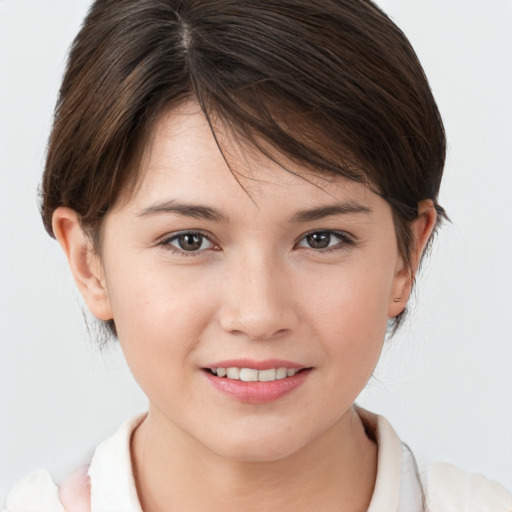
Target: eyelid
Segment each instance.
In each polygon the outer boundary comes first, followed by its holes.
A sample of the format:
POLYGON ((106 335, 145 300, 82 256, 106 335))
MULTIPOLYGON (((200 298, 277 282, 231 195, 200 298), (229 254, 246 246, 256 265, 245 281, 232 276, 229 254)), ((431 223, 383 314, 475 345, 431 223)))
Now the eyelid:
MULTIPOLYGON (((158 240, 156 245, 161 246, 165 249, 177 254, 188 256, 198 256, 213 249, 220 250, 219 244, 214 241, 213 236, 198 229, 188 229, 166 234, 158 240), (171 242, 176 240, 180 237, 186 235, 199 235, 208 241, 212 247, 191 251, 184 250, 171 244, 171 242)), ((314 229, 302 234, 297 240, 293 246, 299 247, 319 253, 347 249, 347 247, 356 245, 357 241, 356 237, 344 231, 329 229, 314 229), (339 239, 337 244, 323 248, 317 248, 298 245, 310 235, 316 233, 327 233, 339 239)))
POLYGON ((174 253, 186 256, 199 256, 205 252, 219 247, 219 245, 214 241, 212 236, 198 229, 187 229, 166 234, 158 240, 156 245, 160 246, 174 253), (208 241, 213 246, 208 248, 194 251, 187 251, 173 245, 170 243, 185 235, 199 235, 208 241))
POLYGON ((356 237, 350 234, 345 231, 330 229, 315 229, 302 234, 294 245, 313 251, 318 252, 327 252, 335 250, 343 250, 350 246, 356 245, 357 241, 356 237), (300 242, 304 241, 308 236, 315 234, 316 233, 327 233, 338 238, 340 242, 332 246, 324 248, 316 248, 304 246, 299 246, 300 242))

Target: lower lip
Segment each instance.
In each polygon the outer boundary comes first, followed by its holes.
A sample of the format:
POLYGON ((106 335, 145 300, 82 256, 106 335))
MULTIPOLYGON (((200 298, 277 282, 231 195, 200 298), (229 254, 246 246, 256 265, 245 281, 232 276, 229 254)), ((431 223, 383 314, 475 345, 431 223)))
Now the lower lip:
POLYGON ((224 377, 219 377, 206 371, 202 371, 210 383, 217 389, 241 402, 250 403, 269 403, 277 400, 292 392, 303 384, 311 372, 311 369, 306 369, 290 377, 269 382, 247 382, 239 380, 235 380, 224 377))

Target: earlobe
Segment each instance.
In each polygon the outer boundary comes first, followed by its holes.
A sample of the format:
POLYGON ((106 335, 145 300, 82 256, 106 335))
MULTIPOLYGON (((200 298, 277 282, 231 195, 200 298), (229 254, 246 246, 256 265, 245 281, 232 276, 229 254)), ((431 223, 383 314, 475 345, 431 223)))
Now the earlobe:
POLYGON ((410 266, 400 258, 399 265, 396 270, 389 306, 388 317, 393 318, 397 316, 404 311, 412 290, 415 277, 421 261, 422 256, 435 227, 437 216, 435 208, 432 200, 423 200, 418 205, 418 217, 412 222, 410 226, 412 238, 410 252, 410 266))
POLYGON ((100 320, 109 320, 113 318, 102 266, 99 258, 94 252, 91 240, 84 232, 80 223, 79 216, 74 210, 64 207, 60 207, 55 210, 52 220, 53 231, 67 258, 72 273, 79 290, 83 297, 90 312, 100 320))

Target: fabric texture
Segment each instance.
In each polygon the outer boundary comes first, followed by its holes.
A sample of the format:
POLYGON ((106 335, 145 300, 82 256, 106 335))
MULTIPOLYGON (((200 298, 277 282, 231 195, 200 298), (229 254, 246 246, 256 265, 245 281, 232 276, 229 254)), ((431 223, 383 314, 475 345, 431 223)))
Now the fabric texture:
MULTIPOLYGON (((361 417, 368 434, 378 444, 378 463, 376 483, 368 512, 512 512, 512 495, 500 485, 479 475, 470 475, 449 464, 438 462, 431 464, 426 472, 426 478, 421 482, 414 457, 408 447, 401 442, 393 428, 385 418, 358 408, 357 412, 361 417)), ((143 512, 137 494, 131 465, 130 442, 132 433, 147 415, 142 413, 125 422, 112 437, 100 444, 95 451, 87 472, 89 481, 83 484, 91 486, 91 512, 143 512)), ((59 489, 47 471, 37 471, 25 478, 12 489, 1 512, 66 512, 60 499, 77 484, 76 477, 72 477, 70 485, 64 485, 59 489), (66 493, 61 492, 66 487, 66 493)), ((79 504, 68 508, 68 512, 83 512, 79 504)), ((87 478, 84 471, 83 478, 87 478)))
POLYGON ((512 496, 505 488, 481 475, 466 473, 452 465, 441 461, 430 464, 427 480, 427 485, 431 490, 429 498, 429 512, 488 512, 495 511, 512 512, 512 496), (446 496, 450 496, 450 500, 446 500, 446 496))

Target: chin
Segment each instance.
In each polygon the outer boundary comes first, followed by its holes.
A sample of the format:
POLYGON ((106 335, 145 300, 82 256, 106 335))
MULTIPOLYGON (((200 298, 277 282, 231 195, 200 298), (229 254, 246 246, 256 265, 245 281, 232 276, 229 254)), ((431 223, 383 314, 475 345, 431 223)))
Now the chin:
POLYGON ((290 429, 279 432, 273 430, 270 432, 263 432, 257 429, 248 429, 243 432, 238 432, 233 435, 226 433, 226 437, 219 439, 209 448, 218 455, 224 458, 240 462, 271 462, 281 460, 291 456, 301 450, 310 440, 308 436, 293 435, 290 429))

